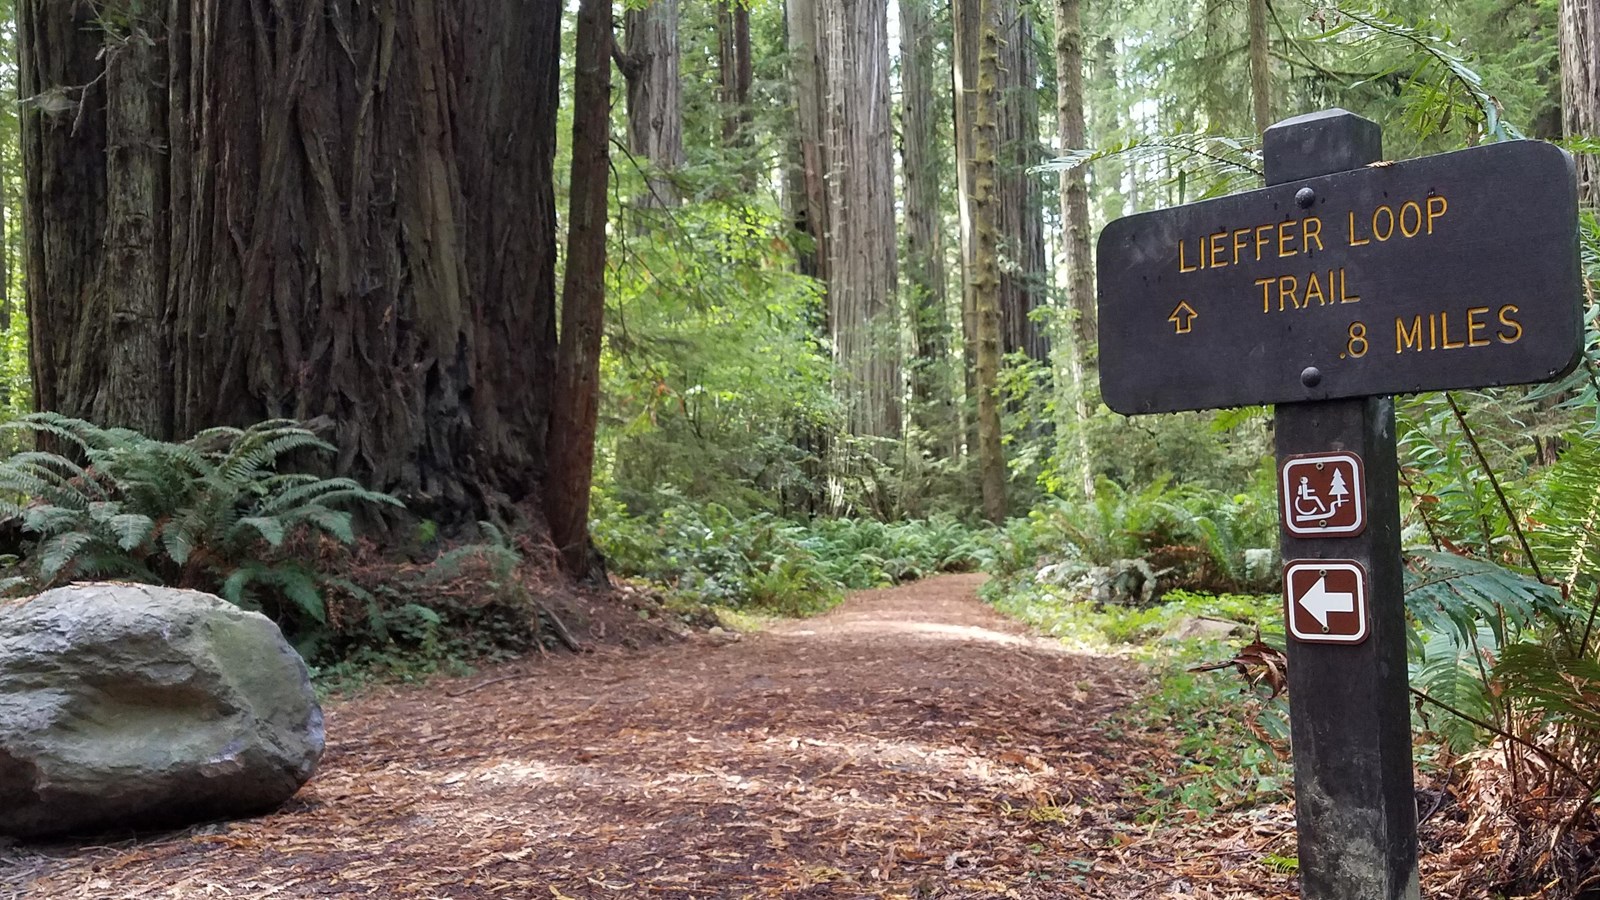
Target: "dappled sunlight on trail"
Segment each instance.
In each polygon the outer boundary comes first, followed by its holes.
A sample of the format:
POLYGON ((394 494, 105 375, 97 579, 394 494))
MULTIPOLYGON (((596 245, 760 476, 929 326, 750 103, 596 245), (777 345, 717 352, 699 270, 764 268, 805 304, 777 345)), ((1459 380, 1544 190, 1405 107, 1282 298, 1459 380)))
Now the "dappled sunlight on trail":
MULTIPOLYGON (((1280 893, 1211 892, 1180 875, 1196 868, 1133 818, 1139 809, 1128 786, 1146 736, 1111 737, 1101 728, 1107 717, 1139 696, 1144 679, 1128 662, 1064 650, 996 614, 973 598, 980 576, 953 576, 855 596, 831 613, 732 641, 701 637, 644 652, 610 652, 554 664, 525 660, 526 677, 490 685, 501 674, 366 695, 328 709, 329 752, 319 775, 285 808, 267 817, 107 847, 27 849, 0 866, 0 896, 77 897, 595 897, 1000 897, 1123 896, 1278 897, 1280 893)), ((1241 882, 1221 864, 1204 868, 1231 887, 1241 882)))

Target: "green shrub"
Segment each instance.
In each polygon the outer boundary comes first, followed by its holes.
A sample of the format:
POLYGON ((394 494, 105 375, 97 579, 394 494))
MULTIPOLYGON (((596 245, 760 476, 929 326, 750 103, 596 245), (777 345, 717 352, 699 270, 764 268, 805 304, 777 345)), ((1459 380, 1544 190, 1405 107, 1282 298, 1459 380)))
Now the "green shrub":
POLYGON ((976 569, 985 548, 975 532, 955 519, 939 517, 923 521, 885 523, 867 519, 823 519, 801 524, 764 513, 741 517, 719 504, 676 503, 654 516, 630 517, 620 504, 599 497, 595 505, 594 537, 616 573, 656 582, 717 605, 792 615, 821 611, 839 600, 844 590, 884 586, 936 573, 976 569))
POLYGON ((182 443, 159 441, 126 429, 110 429, 51 413, 37 413, 3 424, 0 431, 22 431, 44 438, 65 452, 23 451, 0 460, 0 514, 21 527, 21 561, 2 585, 11 591, 43 589, 81 579, 123 579, 214 591, 241 607, 287 614, 291 625, 325 625, 327 617, 324 595, 329 576, 319 565, 318 543, 349 545, 356 541, 352 505, 400 506, 398 500, 348 479, 277 471, 294 454, 333 454, 334 448, 291 420, 272 420, 245 428, 211 428, 182 443))

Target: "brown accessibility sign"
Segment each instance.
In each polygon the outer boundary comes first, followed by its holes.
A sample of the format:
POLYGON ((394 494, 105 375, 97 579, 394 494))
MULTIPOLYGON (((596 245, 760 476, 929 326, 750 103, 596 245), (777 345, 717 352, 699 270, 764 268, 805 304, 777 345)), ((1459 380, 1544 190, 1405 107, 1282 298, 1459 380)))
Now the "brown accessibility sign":
POLYGON ((1280 509, 1284 529, 1296 537, 1350 537, 1360 534, 1366 525, 1364 469, 1360 457, 1348 452, 1328 452, 1288 457, 1281 461, 1279 485, 1280 509))

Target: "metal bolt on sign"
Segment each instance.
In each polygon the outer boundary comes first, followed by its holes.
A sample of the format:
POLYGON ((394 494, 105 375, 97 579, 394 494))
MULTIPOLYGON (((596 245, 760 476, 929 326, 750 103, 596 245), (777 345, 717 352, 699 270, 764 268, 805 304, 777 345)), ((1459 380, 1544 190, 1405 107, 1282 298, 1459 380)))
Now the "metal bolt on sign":
POLYGON ((1314 900, 1402 900, 1419 897, 1393 394, 1550 381, 1576 366, 1582 339, 1576 180, 1570 155, 1547 143, 1517 140, 1381 166, 1381 129, 1371 120, 1337 109, 1284 120, 1262 136, 1267 188, 1115 220, 1099 236, 1101 391, 1111 409, 1130 414, 1274 403, 1292 738, 1302 896, 1314 900))

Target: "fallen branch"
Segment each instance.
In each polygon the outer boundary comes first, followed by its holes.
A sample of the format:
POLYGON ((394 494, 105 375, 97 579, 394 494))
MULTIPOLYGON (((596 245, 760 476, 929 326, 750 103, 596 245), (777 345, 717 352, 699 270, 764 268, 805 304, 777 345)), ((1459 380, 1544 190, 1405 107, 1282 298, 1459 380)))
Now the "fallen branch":
POLYGON ((492 678, 460 690, 446 693, 449 698, 457 698, 489 686, 509 681, 532 677, 535 672, 519 672, 492 678))
POLYGON ((574 653, 580 653, 585 652, 585 647, 575 639, 560 618, 556 615, 554 611, 542 605, 536 605, 537 611, 548 619, 551 625, 551 629, 561 643, 574 653))

